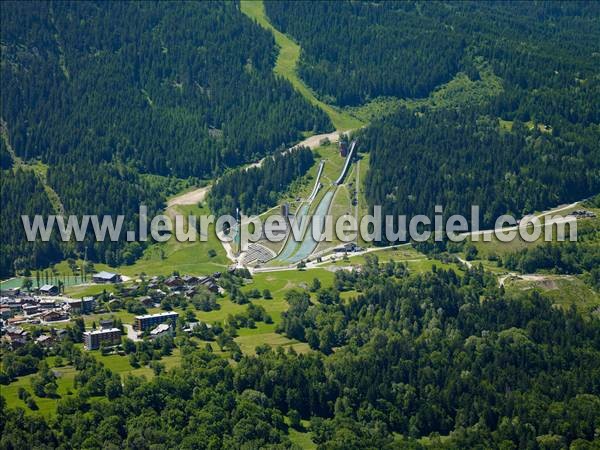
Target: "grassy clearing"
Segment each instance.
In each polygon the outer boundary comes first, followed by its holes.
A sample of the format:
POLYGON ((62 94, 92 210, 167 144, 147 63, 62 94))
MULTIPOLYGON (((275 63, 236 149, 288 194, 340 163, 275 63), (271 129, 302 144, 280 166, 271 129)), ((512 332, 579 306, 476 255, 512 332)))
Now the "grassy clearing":
POLYGON ((551 299, 554 304, 564 308, 569 308, 572 304, 582 311, 589 312, 600 306, 600 294, 585 284, 581 278, 576 276, 554 275, 541 275, 536 279, 514 279, 505 281, 505 289, 509 292, 515 292, 532 290, 536 290, 542 293, 551 299))
POLYGON ((459 72, 452 80, 436 88, 427 98, 419 99, 400 99, 393 97, 379 97, 364 105, 357 107, 351 107, 345 108, 349 113, 367 122, 392 113, 402 106, 411 109, 417 109, 428 107, 433 109, 450 108, 459 108, 466 105, 479 104, 484 104, 502 91, 502 80, 494 74, 490 66, 479 58, 478 67, 480 76, 480 80, 471 80, 465 73, 459 72))
MULTIPOLYGON (((392 260, 397 262, 404 261, 416 261, 425 260, 428 258, 423 254, 414 249, 411 245, 404 245, 394 248, 390 248, 374 249, 367 254, 353 255, 349 253, 347 262, 342 259, 342 255, 332 264, 341 266, 348 265, 362 265, 366 263, 367 256, 376 256, 381 264, 382 263, 392 260)), ((323 266, 326 267, 330 265, 328 264, 323 266)))
POLYGON ((288 434, 291 442, 303 449, 310 450, 317 449, 317 445, 312 441, 311 437, 310 432, 301 432, 291 428, 288 429, 288 434))
MULTIPOLYGON (((544 243, 545 230, 543 230, 539 238, 533 242, 529 242, 522 239, 518 232, 515 239, 509 242, 503 242, 498 240, 495 235, 491 235, 491 239, 488 243, 483 241, 483 236, 479 236, 479 241, 475 241, 471 238, 468 240, 478 249, 478 257, 485 261, 489 256, 494 255, 502 257, 508 254, 513 253, 528 247, 538 246, 544 243)), ((594 212, 599 217, 592 219, 582 219, 577 222, 577 226, 580 227, 590 224, 600 223, 600 209, 596 208, 584 208, 594 212)), ((574 210, 582 209, 582 205, 578 205, 568 208, 557 213, 558 215, 565 216, 574 210)), ((556 240, 556 227, 552 228, 553 240, 556 240)), ((537 211, 532 214, 538 215, 543 212, 537 211)), ((568 229, 565 228, 566 237, 568 238, 568 229)), ((544 224, 544 217, 540 220, 544 224)))
MULTIPOLYGON (((196 242, 180 242, 174 237, 163 243, 154 243, 147 248, 142 257, 133 264, 115 267, 111 267, 105 264, 95 264, 95 271, 105 270, 119 273, 126 276, 136 278, 142 274, 155 275, 169 275, 178 270, 181 274, 204 275, 223 270, 229 263, 224 249, 216 236, 214 224, 208 226, 208 238, 206 242, 201 241, 200 236, 196 235, 196 242), (209 253, 212 249, 217 255, 210 257, 209 253)), ((167 213, 177 213, 185 216, 183 231, 188 230, 187 217, 192 214, 198 217, 211 214, 206 206, 186 205, 179 205, 168 209, 167 213)), ((110 285, 86 285, 66 288, 66 292, 71 295, 81 296, 101 293, 104 289, 108 289, 110 285)), ((61 273, 70 273, 67 263, 64 261, 54 267, 61 273)), ((83 262, 78 261, 78 266, 83 262)))
POLYGON ((31 380, 36 374, 20 377, 8 385, 0 385, 0 393, 5 399, 9 408, 20 407, 30 413, 47 417, 52 416, 55 412, 58 401, 70 395, 75 391, 73 383, 76 372, 75 368, 71 366, 66 366, 53 369, 58 376, 57 381, 58 386, 56 398, 38 397, 34 395, 31 385, 31 380), (35 411, 30 410, 23 401, 18 398, 18 389, 21 387, 25 388, 32 396, 39 409, 35 411))
POLYGON ((298 353, 307 353, 310 349, 307 343, 305 343, 290 339, 280 334, 273 332, 269 333, 265 333, 258 335, 241 335, 235 339, 244 354, 253 355, 255 354, 255 348, 259 345, 266 344, 274 348, 281 347, 285 349, 292 348, 298 353), (260 335, 259 339, 255 338, 260 335))
POLYGON ((300 94, 312 104, 320 108, 328 115, 336 130, 347 130, 359 128, 364 125, 363 121, 354 117, 350 113, 338 109, 319 100, 314 93, 300 78, 297 73, 296 69, 300 56, 301 47, 287 36, 276 29, 270 22, 265 12, 263 1, 241 1, 241 11, 249 17, 257 22, 259 25, 273 33, 276 43, 280 49, 274 69, 274 72, 288 80, 300 94))

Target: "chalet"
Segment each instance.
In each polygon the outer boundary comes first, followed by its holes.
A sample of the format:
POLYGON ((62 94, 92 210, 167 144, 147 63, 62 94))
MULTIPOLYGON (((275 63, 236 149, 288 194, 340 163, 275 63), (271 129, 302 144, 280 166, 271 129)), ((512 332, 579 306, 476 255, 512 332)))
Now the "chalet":
POLYGON ((150 307, 154 305, 155 301, 149 296, 141 296, 143 297, 139 297, 138 300, 142 305, 146 307, 150 307))
POLYGON ((22 329, 23 328, 12 326, 8 326, 5 330, 5 339, 10 343, 13 348, 24 345, 27 341, 29 334, 29 332, 22 329))
POLYGON ((7 322, 10 325, 15 325, 28 322, 27 321, 27 320, 24 316, 20 315, 18 315, 8 319, 7 322))
POLYGON ((182 277, 183 282, 187 285, 193 286, 199 283, 199 278, 194 276, 188 275, 186 275, 182 277))
POLYGON ((166 292, 163 291, 159 289, 156 289, 156 290, 149 292, 150 297, 152 297, 152 299, 156 301, 157 300, 159 301, 166 296, 166 292))
POLYGON ((69 299, 66 301, 67 307, 67 311, 72 314, 88 314, 92 312, 95 305, 95 301, 93 297, 84 297, 81 299, 69 299))
POLYGON ((48 322, 66 320, 68 319, 68 315, 67 312, 61 309, 52 309, 54 310, 50 310, 43 312, 40 316, 41 320, 48 322))
POLYGON ((8 307, 1 307, 0 310, 0 318, 5 320, 11 317, 12 317, 13 311, 8 307))
POLYGON ((65 329, 59 328, 61 329, 56 329, 55 333, 57 338, 59 339, 63 339, 69 336, 69 331, 65 329))
POLYGON ((178 276, 173 275, 175 276, 171 276, 166 279, 165 278, 164 284, 172 289, 183 286, 184 285, 184 281, 178 276))
POLYGON ((185 289, 183 293, 186 297, 190 298, 194 296, 196 292, 196 289, 193 287, 189 287, 185 289))
POLYGON ((218 286, 213 276, 208 276, 200 278, 199 284, 206 287, 207 288, 211 291, 214 292, 218 292, 218 286))
POLYGON ((41 298, 38 302, 38 306, 40 310, 46 310, 55 308, 57 305, 57 301, 54 299, 41 298))
POLYGON ((47 334, 42 334, 37 339, 36 337, 35 342, 40 345, 45 347, 49 347, 54 343, 55 339, 53 336, 47 334))
POLYGON ((48 295, 52 296, 60 294, 59 293, 59 289, 56 285, 46 284, 39 288, 39 291, 40 295, 48 295))
POLYGON ((27 305, 23 305, 22 309, 23 313, 27 316, 30 316, 35 314, 39 312, 40 308, 39 309, 39 305, 35 304, 25 304, 27 305))
POLYGON ((15 297, 19 295, 20 295, 20 288, 11 288, 7 289, 4 289, 0 290, 0 297, 15 297))
POLYGON ((122 281, 121 275, 114 273, 103 271, 100 272, 95 274, 94 274, 92 278, 94 283, 118 283, 122 281))

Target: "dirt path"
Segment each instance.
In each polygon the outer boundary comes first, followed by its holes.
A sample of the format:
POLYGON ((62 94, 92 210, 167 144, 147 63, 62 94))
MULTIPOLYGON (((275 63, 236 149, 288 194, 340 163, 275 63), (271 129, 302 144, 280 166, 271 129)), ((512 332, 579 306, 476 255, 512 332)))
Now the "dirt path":
MULTIPOLYGON (((207 186, 183 193, 168 200, 167 204, 167 208, 171 208, 180 205, 194 205, 204 201, 212 185, 207 185, 207 186)), ((340 132, 334 131, 336 132, 314 135, 307 138, 287 149, 287 153, 303 146, 312 149, 319 147, 324 139, 327 139, 331 142, 338 142, 340 137, 340 132)), ((257 162, 245 166, 246 170, 253 167, 260 167, 266 158, 272 156, 269 155, 257 162)))
POLYGON ((193 205, 197 204, 201 202, 205 199, 207 194, 210 189, 210 185, 204 187, 193 190, 172 198, 167 202, 167 207, 170 208, 177 205, 193 205))

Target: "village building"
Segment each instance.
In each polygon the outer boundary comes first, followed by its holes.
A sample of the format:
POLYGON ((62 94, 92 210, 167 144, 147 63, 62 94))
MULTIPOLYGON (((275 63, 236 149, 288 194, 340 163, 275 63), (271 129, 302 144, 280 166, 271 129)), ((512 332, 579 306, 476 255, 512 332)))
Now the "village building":
POLYGON ((120 283, 122 280, 121 275, 114 273, 103 271, 93 274, 92 278, 93 282, 98 283, 120 283))
POLYGON ((179 314, 176 312, 163 312, 163 313, 135 316, 134 325, 133 325, 136 330, 141 331, 152 329, 158 325, 166 322, 170 320, 177 320, 179 314))
POLYGON ((45 295, 54 296, 59 294, 59 290, 58 286, 49 284, 45 284, 39 288, 39 291, 40 295, 45 295))
POLYGON ((112 346, 121 344, 121 330, 117 328, 107 328, 109 329, 104 329, 88 331, 83 333, 84 337, 84 346, 86 350, 94 350, 99 349, 101 345, 112 346))
POLYGON ((66 302, 66 309, 69 313, 74 314, 88 314, 92 312, 95 306, 95 301, 93 297, 84 297, 81 299, 68 299, 66 302))
POLYGON ((40 315, 40 319, 45 322, 49 322, 67 320, 69 319, 67 312, 62 309, 58 308, 57 309, 49 310, 44 312, 40 315))

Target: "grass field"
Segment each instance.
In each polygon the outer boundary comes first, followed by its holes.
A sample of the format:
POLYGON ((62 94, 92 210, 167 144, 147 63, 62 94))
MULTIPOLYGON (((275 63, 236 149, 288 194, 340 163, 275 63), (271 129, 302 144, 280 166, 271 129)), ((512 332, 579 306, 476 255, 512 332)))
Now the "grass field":
POLYGON ((312 441, 310 436, 310 432, 302 432, 289 428, 288 431, 289 437, 291 442, 297 445, 301 448, 307 450, 312 450, 317 448, 317 445, 312 441))
MULTIPOLYGON (((206 242, 201 241, 199 235, 195 242, 180 242, 174 237, 163 243, 153 243, 145 251, 142 257, 133 264, 111 267, 105 264, 95 264, 95 271, 103 270, 116 272, 129 277, 136 278, 142 274, 155 275, 171 275, 175 270, 183 274, 204 275, 224 270, 229 263, 223 247, 215 235, 214 224, 210 224, 208 231, 208 238, 206 242), (213 250, 217 255, 211 257, 208 252, 213 250)), ((187 205, 174 207, 167 209, 168 214, 181 214, 186 218, 183 229, 187 231, 187 216, 192 215, 198 216, 211 214, 206 206, 187 205)), ((115 288, 108 285, 89 285, 69 286, 64 290, 67 294, 75 296, 93 295, 115 288)), ((54 267, 59 273, 69 273, 70 270, 65 260, 54 267)), ((76 261, 81 267, 82 261, 76 261)))
POLYGON ((8 408, 20 407, 32 413, 48 417, 55 413, 56 406, 59 400, 71 394, 68 393, 74 391, 73 382, 76 372, 75 368, 71 366, 66 366, 53 369, 59 376, 57 379, 57 398, 41 398, 34 395, 31 385, 31 380, 35 375, 33 374, 20 377, 8 385, 0 385, 0 394, 6 399, 8 408), (33 397, 39 409, 35 411, 31 411, 22 400, 18 399, 18 391, 19 387, 25 388, 33 397))
POLYGON ((401 99, 393 97, 379 97, 362 106, 345 108, 350 114, 359 118, 366 122, 392 113, 402 106, 411 109, 426 107, 434 109, 443 108, 458 108, 465 105, 484 104, 502 91, 502 80, 494 74, 491 68, 481 58, 477 57, 480 80, 472 80, 465 74, 460 72, 450 81, 437 87, 428 97, 420 99, 401 99))
POLYGON ((592 289, 579 277, 575 276, 559 275, 540 275, 538 279, 534 280, 526 279, 517 279, 505 281, 505 289, 509 292, 536 290, 542 293, 551 299, 554 304, 564 308, 568 308, 573 304, 579 309, 584 312, 590 312, 600 306, 600 294, 592 289))
POLYGON ((273 27, 265 13, 264 5, 262 1, 253 1, 243 0, 241 3, 241 11, 249 17, 256 21, 259 25, 273 33, 276 43, 280 49, 274 69, 275 74, 285 77, 293 86, 296 90, 312 104, 320 108, 328 115, 336 130, 349 130, 358 128, 364 125, 362 121, 348 113, 325 103, 318 99, 313 92, 299 77, 296 70, 297 64, 300 57, 300 46, 287 36, 273 27))

